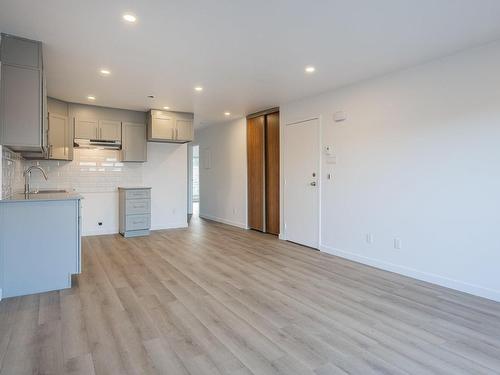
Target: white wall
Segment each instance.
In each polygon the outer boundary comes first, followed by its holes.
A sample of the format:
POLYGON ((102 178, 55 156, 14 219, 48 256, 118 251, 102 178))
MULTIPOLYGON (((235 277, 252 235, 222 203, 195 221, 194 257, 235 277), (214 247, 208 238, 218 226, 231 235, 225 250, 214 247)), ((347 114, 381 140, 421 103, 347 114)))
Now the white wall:
POLYGON ((247 228, 247 184, 246 149, 246 119, 242 118, 223 123, 215 124, 196 131, 195 142, 199 144, 200 156, 200 216, 243 228, 247 228), (207 170, 206 165, 207 152, 211 155, 211 166, 207 170))
POLYGON ((143 181, 144 185, 153 187, 151 192, 152 196, 151 206, 152 212, 152 229, 159 229, 183 227, 187 227, 187 170, 188 166, 187 161, 187 144, 148 143, 148 160, 143 167, 143 181))
POLYGON ((315 97, 281 105, 281 126, 299 120, 320 116, 322 128, 322 145, 332 144, 337 158, 337 165, 326 164, 322 159, 321 236, 322 250, 371 265, 500 301, 500 238, 498 231, 500 220, 500 44, 493 44, 401 72, 365 82, 315 97), (337 111, 345 111, 348 121, 335 124, 331 116, 337 111), (393 244, 395 236, 402 240, 402 250, 395 250, 393 244), (367 233, 373 233, 374 243, 370 246, 365 240, 367 233), (335 178, 331 181, 324 178, 330 171, 335 178))

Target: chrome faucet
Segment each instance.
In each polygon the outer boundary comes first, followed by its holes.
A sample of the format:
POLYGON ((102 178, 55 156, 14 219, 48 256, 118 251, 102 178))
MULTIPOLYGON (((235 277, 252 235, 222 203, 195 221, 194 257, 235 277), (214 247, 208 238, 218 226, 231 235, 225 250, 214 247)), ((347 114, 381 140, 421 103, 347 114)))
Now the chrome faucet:
POLYGON ((32 166, 27 169, 26 170, 23 175, 24 175, 25 181, 25 189, 24 193, 26 194, 30 194, 31 192, 30 184, 31 172, 34 169, 36 169, 40 171, 43 175, 46 181, 48 178, 46 173, 41 167, 37 166, 32 166))

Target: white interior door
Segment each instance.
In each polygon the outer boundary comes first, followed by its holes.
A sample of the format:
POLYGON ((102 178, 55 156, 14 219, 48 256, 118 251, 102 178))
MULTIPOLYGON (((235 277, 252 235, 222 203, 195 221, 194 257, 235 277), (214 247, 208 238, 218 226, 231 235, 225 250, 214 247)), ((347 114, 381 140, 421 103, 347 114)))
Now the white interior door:
POLYGON ((319 183, 320 160, 319 119, 314 119, 285 126, 284 163, 284 198, 285 234, 287 240, 315 248, 319 248, 319 200, 320 196, 319 183))

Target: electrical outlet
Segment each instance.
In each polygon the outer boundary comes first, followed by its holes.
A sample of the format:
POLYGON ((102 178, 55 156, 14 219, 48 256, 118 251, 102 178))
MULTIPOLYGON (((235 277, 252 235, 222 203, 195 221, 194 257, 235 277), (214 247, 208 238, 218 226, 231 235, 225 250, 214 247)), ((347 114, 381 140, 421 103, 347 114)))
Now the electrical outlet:
POLYGON ((235 208, 233 208, 233 215, 236 215, 237 213, 237 209, 235 208))
POLYGON ((402 243, 401 239, 396 237, 395 239, 394 237, 394 249, 400 250, 402 247, 402 243))
POLYGON ((103 224, 102 220, 101 222, 100 220, 98 223, 98 226, 102 226, 103 224))
POLYGON ((373 235, 371 233, 367 233, 365 238, 367 243, 369 244, 373 244, 373 235))

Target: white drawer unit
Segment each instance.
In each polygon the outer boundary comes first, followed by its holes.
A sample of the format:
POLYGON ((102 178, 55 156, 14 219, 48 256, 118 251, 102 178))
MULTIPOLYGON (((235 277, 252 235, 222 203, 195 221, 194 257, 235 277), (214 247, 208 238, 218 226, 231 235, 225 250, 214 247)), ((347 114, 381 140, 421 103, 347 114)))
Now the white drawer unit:
POLYGON ((149 235, 151 223, 151 188, 147 187, 119 187, 119 232, 125 237, 129 237, 149 235))

